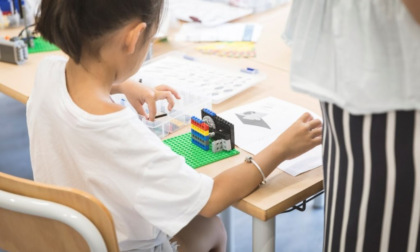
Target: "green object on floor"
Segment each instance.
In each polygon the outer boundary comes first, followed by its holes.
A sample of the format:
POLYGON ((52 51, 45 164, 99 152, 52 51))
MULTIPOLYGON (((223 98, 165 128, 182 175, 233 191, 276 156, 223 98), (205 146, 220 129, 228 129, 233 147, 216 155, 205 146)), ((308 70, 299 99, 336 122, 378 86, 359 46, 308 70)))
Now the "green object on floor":
POLYGON ((197 146, 191 142, 191 133, 185 133, 187 134, 180 135, 169 139, 163 140, 164 143, 171 147, 172 150, 178 154, 185 157, 186 163, 194 169, 229 157, 239 154, 239 152, 235 149, 228 151, 221 151, 214 154, 211 150, 211 142, 210 145, 210 150, 206 151, 197 146))
POLYGON ((45 40, 41 37, 38 37, 34 39, 34 47, 28 47, 28 52, 29 54, 43 52, 53 51, 60 50, 58 47, 53 44, 52 44, 45 40))

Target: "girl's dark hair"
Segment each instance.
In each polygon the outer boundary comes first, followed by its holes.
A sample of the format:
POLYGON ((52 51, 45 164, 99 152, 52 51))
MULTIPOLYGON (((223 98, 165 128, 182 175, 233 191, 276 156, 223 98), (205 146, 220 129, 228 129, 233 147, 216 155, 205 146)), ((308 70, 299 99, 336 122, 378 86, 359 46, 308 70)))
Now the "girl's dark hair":
POLYGON ((149 37, 151 30, 159 24, 163 6, 163 0, 42 0, 39 11, 40 12, 36 21, 36 30, 48 41, 56 45, 72 58, 77 63, 79 63, 82 51, 82 45, 85 43, 101 37, 107 33, 115 30, 122 26, 127 22, 136 18, 147 24, 145 33, 145 37, 149 37))

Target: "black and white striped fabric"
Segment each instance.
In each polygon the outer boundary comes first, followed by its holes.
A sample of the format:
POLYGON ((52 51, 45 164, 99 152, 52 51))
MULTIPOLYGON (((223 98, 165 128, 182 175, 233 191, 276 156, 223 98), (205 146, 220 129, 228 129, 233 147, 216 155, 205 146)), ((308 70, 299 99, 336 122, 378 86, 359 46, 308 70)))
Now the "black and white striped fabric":
POLYGON ((420 252, 420 111, 395 111, 381 114, 363 115, 353 115, 342 109, 330 103, 321 103, 324 121, 323 138, 323 153, 325 200, 324 246, 324 252, 364 252, 387 251, 397 252, 410 251, 420 252))

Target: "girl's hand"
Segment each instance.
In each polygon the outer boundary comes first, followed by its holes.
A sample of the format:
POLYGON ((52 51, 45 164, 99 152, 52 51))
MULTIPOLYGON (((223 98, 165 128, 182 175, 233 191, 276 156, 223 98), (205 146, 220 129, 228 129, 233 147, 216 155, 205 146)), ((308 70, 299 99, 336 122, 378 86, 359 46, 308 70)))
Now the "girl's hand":
POLYGON ((137 82, 130 80, 120 84, 112 91, 117 91, 117 90, 125 95, 130 103, 136 110, 139 114, 145 117, 150 121, 154 121, 156 114, 156 101, 166 99, 168 102, 168 110, 172 110, 175 103, 173 98, 180 99, 178 92, 174 89, 166 85, 160 85, 154 88, 149 87, 137 82), (149 114, 146 113, 143 107, 144 104, 147 104, 149 109, 149 114))
POLYGON ((294 122, 288 129, 279 136, 277 140, 280 144, 284 146, 284 154, 286 159, 292 159, 308 151, 321 143, 322 139, 322 124, 319 119, 315 119, 308 113, 304 113, 301 117, 294 122))

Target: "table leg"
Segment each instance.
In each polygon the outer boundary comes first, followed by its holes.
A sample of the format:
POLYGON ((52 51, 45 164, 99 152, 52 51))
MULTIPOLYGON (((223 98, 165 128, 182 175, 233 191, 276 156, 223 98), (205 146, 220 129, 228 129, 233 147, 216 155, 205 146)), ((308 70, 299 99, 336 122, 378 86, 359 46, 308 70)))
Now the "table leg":
POLYGON ((262 221, 257 218, 253 217, 253 252, 274 252, 275 250, 275 218, 272 218, 266 221, 262 221))
POLYGON ((323 199, 323 195, 321 195, 319 196, 314 199, 313 208, 316 209, 322 208, 324 203, 323 199))
POLYGON ((233 252, 235 251, 234 248, 235 243, 234 238, 234 228, 232 220, 232 207, 229 207, 222 212, 219 215, 221 219, 224 224, 227 234, 227 243, 226 252, 233 252))

